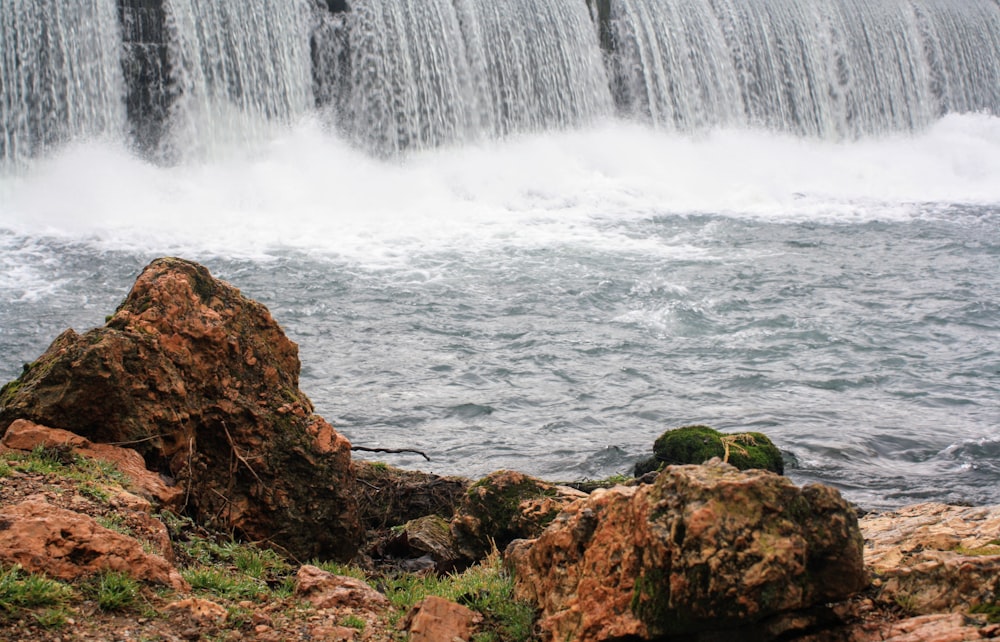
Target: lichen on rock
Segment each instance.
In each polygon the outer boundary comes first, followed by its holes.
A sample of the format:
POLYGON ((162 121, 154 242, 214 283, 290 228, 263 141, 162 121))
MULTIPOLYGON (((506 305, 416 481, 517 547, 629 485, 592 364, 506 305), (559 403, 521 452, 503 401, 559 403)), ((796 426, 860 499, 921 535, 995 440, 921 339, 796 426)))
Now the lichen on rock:
POLYGON ((540 626, 554 639, 585 641, 612 640, 633 636, 643 639, 749 627, 771 615, 841 599, 866 586, 862 559, 862 541, 854 512, 835 490, 817 485, 798 488, 787 478, 759 470, 742 472, 727 464, 716 462, 701 466, 669 466, 652 485, 596 490, 588 499, 570 504, 533 543, 515 543, 506 553, 516 573, 518 596, 533 601, 541 610, 540 626))

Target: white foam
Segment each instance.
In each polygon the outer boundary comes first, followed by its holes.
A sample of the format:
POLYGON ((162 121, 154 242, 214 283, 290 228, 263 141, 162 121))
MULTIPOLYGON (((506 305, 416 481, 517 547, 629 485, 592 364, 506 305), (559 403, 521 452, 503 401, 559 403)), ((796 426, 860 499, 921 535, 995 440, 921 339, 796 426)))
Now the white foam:
POLYGON ((912 217, 928 210, 927 204, 1000 205, 1000 118, 981 115, 947 116, 923 134, 845 143, 832 143, 748 130, 715 131, 700 137, 680 136, 615 122, 589 130, 530 135, 504 142, 430 151, 392 162, 373 159, 307 121, 253 154, 234 154, 222 160, 163 167, 151 165, 110 144, 92 142, 71 147, 16 176, 0 177, 0 228, 25 236, 49 235, 88 240, 106 247, 180 253, 263 256, 279 246, 370 263, 396 262, 419 252, 479 250, 504 245, 531 246, 569 243, 625 251, 683 254, 693 249, 683 238, 667 239, 632 233, 622 224, 659 215, 719 214, 779 221, 851 222, 912 217))

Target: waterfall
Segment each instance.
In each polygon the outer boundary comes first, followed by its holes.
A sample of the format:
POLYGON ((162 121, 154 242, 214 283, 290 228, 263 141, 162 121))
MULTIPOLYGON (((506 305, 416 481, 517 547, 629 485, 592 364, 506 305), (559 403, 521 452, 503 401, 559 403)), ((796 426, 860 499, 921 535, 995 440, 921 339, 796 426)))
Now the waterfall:
POLYGON ((119 56, 121 38, 115 0, 1 0, 0 5, 0 165, 15 165, 52 147, 82 137, 122 135, 125 123, 124 86, 119 56))
POLYGON ((583 1, 562 0, 540 3, 518 0, 502 3, 474 0, 365 0, 355 3, 351 11, 329 18, 321 32, 328 35, 314 40, 314 60, 321 64, 314 71, 319 99, 329 97, 339 129, 368 148, 387 153, 465 141, 479 137, 578 125, 613 111, 595 28, 583 1))
POLYGON ((1000 116, 1000 2, 991 0, 655 0, 283 0, 0 0, 0 165, 13 166, 76 138, 129 135, 132 148, 156 160, 203 158, 248 148, 315 110, 333 129, 363 148, 380 155, 582 125, 617 114, 683 133, 722 127, 753 127, 835 140, 922 129, 949 112, 981 112, 1000 116))
POLYGON ((1000 114, 1000 5, 982 0, 845 0, 805 3, 795 0, 613 0, 608 27, 614 52, 609 61, 618 102, 624 112, 664 128, 686 131, 713 126, 752 126, 830 138, 841 138, 921 128, 949 111, 985 111, 1000 114))
POLYGON ((265 138, 270 127, 276 124, 285 125, 304 114, 312 105, 309 46, 310 6, 303 0, 214 0, 207 2, 196 0, 164 0, 172 90, 176 97, 170 105, 166 139, 161 142, 161 153, 167 157, 210 156, 222 150, 244 147, 265 138))

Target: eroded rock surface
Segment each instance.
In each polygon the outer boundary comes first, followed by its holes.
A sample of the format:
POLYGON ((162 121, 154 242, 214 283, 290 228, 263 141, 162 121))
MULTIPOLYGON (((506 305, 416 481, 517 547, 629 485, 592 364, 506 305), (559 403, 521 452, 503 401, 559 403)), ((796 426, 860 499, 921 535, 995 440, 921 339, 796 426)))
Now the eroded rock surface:
POLYGON ((873 573, 880 600, 901 605, 913 613, 926 614, 996 606, 1000 592, 1000 506, 964 507, 933 503, 925 503, 905 507, 893 512, 867 515, 860 522, 865 538, 865 558, 873 573))
POLYGON ((250 540, 269 542, 304 560, 317 556, 350 559, 358 549, 362 533, 357 510, 349 442, 313 411, 311 403, 298 387, 299 362, 296 344, 289 340, 264 306, 246 298, 235 287, 214 279, 202 265, 170 257, 154 261, 139 276, 131 292, 105 326, 80 335, 68 329, 20 377, 0 390, 0 430, 20 418, 76 433, 96 442, 129 444, 143 456, 148 468, 175 478, 185 488, 184 507, 201 522, 221 530, 237 531, 250 540))
POLYGON ((570 504, 534 542, 515 542, 508 550, 508 562, 514 566, 518 595, 534 602, 541 610, 540 624, 549 639, 585 642, 635 636, 641 639, 749 627, 768 616, 845 598, 866 585, 861 538, 854 512, 834 489, 822 486, 799 488, 784 477, 763 471, 742 471, 717 461, 704 466, 670 466, 651 485, 594 491, 589 498, 570 504))

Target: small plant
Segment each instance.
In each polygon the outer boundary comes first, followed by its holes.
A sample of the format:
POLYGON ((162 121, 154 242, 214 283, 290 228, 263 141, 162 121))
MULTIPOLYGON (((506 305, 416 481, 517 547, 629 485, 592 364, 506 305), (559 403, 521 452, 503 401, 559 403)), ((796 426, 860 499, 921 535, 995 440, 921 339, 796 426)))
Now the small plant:
POLYGON ((436 595, 465 605, 483 615, 486 625, 483 632, 475 638, 481 642, 522 642, 530 639, 535 615, 533 607, 526 602, 515 600, 513 593, 514 579, 504 570, 499 553, 495 549, 484 561, 459 574, 442 577, 406 574, 387 580, 384 592, 394 606, 402 612, 409 610, 413 605, 429 595, 436 595))
POLYGON ((970 609, 970 613, 986 615, 987 621, 990 624, 995 624, 1000 623, 1000 604, 994 602, 992 603, 985 603, 974 606, 970 609))
POLYGON ((107 612, 124 611, 134 606, 140 596, 140 588, 138 582, 126 573, 118 571, 104 571, 96 578, 94 586, 91 590, 101 610, 107 612))
POLYGON ((350 614, 343 617, 340 622, 341 625, 346 627, 353 628, 359 631, 364 631, 367 624, 365 620, 358 616, 350 614))
POLYGON ((118 533, 132 537, 136 534, 131 529, 127 524, 124 517, 119 513, 110 513, 105 515, 97 517, 96 521, 103 527, 118 533))
POLYGON ((16 615, 21 608, 52 607, 62 605, 72 594, 72 589, 65 584, 37 575, 25 572, 19 564, 6 568, 0 566, 0 617, 7 615, 16 615))
POLYGON ((182 571, 182 575, 195 591, 200 591, 221 598, 241 600, 246 599, 257 599, 268 592, 266 585, 256 580, 245 576, 205 566, 182 571))
POLYGON ((106 489, 92 482, 83 482, 77 487, 80 493, 89 497, 101 503, 108 503, 110 496, 106 489))
POLYGON ((313 559, 309 564, 317 567, 327 572, 337 575, 351 577, 365 581, 368 581, 368 576, 360 568, 331 561, 321 561, 313 559))
POLYGON ((66 453, 59 449, 36 446, 31 452, 24 455, 16 456, 13 460, 14 467, 26 473, 46 475, 65 472, 66 468, 65 463, 67 457, 66 453))
POLYGON ((12 475, 14 470, 7 461, 6 459, 0 459, 0 478, 8 477, 12 475))
POLYGON ((48 629, 59 629, 66 625, 68 616, 67 612, 64 608, 58 607, 45 609, 37 613, 32 615, 41 627, 48 629))

